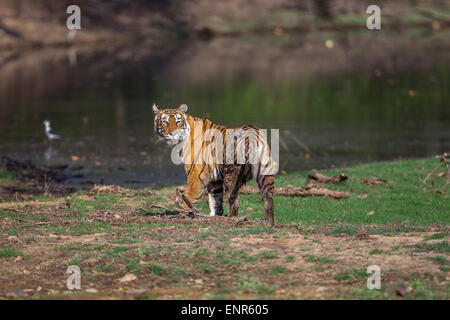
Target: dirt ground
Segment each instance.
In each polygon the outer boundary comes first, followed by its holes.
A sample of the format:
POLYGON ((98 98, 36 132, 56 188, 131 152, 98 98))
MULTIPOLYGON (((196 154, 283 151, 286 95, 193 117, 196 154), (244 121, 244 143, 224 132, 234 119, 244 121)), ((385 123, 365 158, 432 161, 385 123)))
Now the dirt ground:
POLYGON ((0 298, 15 299, 80 299, 241 299, 264 298, 274 299, 379 298, 430 298, 449 299, 449 270, 442 266, 449 262, 437 252, 442 252, 448 257, 448 248, 439 251, 440 244, 449 245, 441 239, 448 238, 448 230, 432 227, 416 232, 389 234, 370 234, 362 231, 354 235, 330 234, 327 226, 315 227, 304 227, 292 224, 269 229, 252 220, 240 222, 224 217, 207 218, 169 215, 160 215, 153 209, 143 214, 136 210, 95 210, 81 218, 65 199, 55 201, 4 203, 0 208, 4 214, 0 222, 0 248, 3 254, 0 258, 0 298), (68 290, 66 269, 70 265, 78 265, 81 269, 81 290, 68 290), (368 290, 366 284, 368 275, 366 270, 369 265, 378 265, 381 270, 381 290, 368 290))

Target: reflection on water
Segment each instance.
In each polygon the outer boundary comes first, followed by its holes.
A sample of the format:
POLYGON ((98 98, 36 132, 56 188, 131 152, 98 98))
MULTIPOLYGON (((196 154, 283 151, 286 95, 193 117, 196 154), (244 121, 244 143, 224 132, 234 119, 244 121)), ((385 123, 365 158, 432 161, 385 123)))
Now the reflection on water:
POLYGON ((370 38, 361 36, 338 39, 333 50, 326 49, 322 40, 309 36, 284 42, 271 39, 248 40, 220 39, 210 42, 174 44, 170 47, 148 48, 55 49, 32 52, 13 53, 0 61, 0 154, 47 164, 70 163, 84 166, 87 178, 97 183, 104 177, 106 182, 139 186, 183 183, 185 179, 183 168, 170 163, 170 148, 162 143, 157 143, 153 128, 152 102, 156 102, 163 107, 175 107, 186 102, 192 115, 209 118, 218 124, 233 125, 251 123, 267 129, 279 128, 281 137, 280 154, 280 169, 290 172, 305 169, 352 165, 356 163, 389 159, 428 156, 450 150, 449 81, 448 46, 439 35, 419 41, 406 35, 370 38), (47 118, 52 121, 52 128, 65 138, 48 145, 41 122, 47 118))

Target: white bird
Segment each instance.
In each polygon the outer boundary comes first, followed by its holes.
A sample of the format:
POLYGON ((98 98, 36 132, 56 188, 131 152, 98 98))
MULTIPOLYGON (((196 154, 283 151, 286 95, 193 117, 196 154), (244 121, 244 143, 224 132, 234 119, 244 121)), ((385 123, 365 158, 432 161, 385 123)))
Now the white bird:
POLYGON ((50 121, 46 120, 44 120, 43 123, 45 127, 45 133, 51 143, 53 139, 60 139, 61 137, 61 136, 57 134, 51 129, 50 125, 50 121))

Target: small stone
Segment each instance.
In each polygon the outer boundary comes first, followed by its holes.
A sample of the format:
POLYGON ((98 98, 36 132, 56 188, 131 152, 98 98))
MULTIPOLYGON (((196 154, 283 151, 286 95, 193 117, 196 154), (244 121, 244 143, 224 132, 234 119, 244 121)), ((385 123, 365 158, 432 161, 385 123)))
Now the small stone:
POLYGON ((36 289, 37 292, 40 292, 42 289, 41 285, 40 287, 39 285, 36 289))
POLYGON ((8 236, 7 240, 8 238, 8 241, 12 242, 10 241, 18 242, 19 240, 17 236, 16 236, 10 235, 12 236, 8 236))
POLYGON ((145 289, 130 289, 132 290, 128 290, 127 293, 128 294, 135 296, 139 296, 144 294, 148 291, 145 289))
POLYGON ((326 40, 325 42, 325 46, 329 49, 335 48, 334 47, 334 42, 331 40, 326 40))
POLYGON ((28 275, 30 274, 30 272, 26 270, 23 270, 23 274, 28 275))
POLYGON ((137 277, 133 274, 129 273, 127 274, 123 277, 118 280, 121 282, 128 282, 132 281, 137 280, 137 277))
POLYGON ((23 258, 22 256, 17 256, 14 261, 17 262, 21 261, 23 258))
POLYGON ((33 289, 24 289, 23 291, 27 293, 32 292, 35 290, 33 289))
POLYGON ((85 290, 87 291, 85 292, 90 293, 98 293, 98 290, 94 288, 89 288, 85 290))
POLYGON ((98 263, 99 260, 97 258, 93 257, 91 258, 90 258, 86 260, 85 259, 85 263, 91 266, 92 266, 98 263))
POLYGON ((6 293, 5 297, 8 299, 15 299, 17 298, 17 294, 16 294, 12 292, 8 292, 10 293, 6 293))
POLYGON ((199 285, 203 284, 203 280, 201 279, 195 279, 195 284, 199 284, 199 285))

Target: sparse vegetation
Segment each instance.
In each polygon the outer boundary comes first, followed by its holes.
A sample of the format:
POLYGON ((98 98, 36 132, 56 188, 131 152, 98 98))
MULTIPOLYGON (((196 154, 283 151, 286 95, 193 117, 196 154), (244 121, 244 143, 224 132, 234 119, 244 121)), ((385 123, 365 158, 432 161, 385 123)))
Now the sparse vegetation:
MULTIPOLYGON (((24 279, 23 271, 32 273, 39 266, 41 292, 20 293, 34 299, 62 297, 59 285, 68 265, 79 265, 86 280, 104 295, 115 297, 150 298, 166 297, 175 298, 197 297, 230 299, 235 298, 351 298, 374 299, 398 298, 395 289, 407 282, 413 289, 404 298, 448 298, 448 288, 443 280, 449 270, 448 219, 448 201, 445 194, 428 193, 418 182, 419 175, 410 169, 416 166, 432 167, 434 162, 427 159, 367 165, 343 170, 352 178, 344 184, 331 187, 347 190, 353 195, 368 193, 368 198, 363 200, 352 197, 340 201, 324 198, 296 198, 280 197, 276 199, 278 225, 273 229, 261 225, 262 211, 260 198, 243 194, 241 201, 242 214, 250 214, 247 208, 252 208, 251 219, 236 226, 227 219, 177 217, 160 215, 163 211, 148 207, 151 203, 161 203, 170 208, 174 188, 136 192, 131 190, 99 197, 80 192, 65 198, 47 197, 44 202, 40 197, 33 201, 2 203, 0 226, 4 231, 0 241, 0 272, 8 276, 0 291, 1 298, 24 279), (393 265, 388 261, 383 262, 383 285, 381 290, 369 291, 364 287, 369 260, 379 259, 381 255, 395 255, 402 254, 402 266, 393 265), (382 186, 369 186, 362 184, 362 176, 369 175, 391 177, 392 185, 382 186), (327 284, 327 289, 318 293, 304 289, 327 284), (438 272, 436 277, 417 277, 433 268, 438 272), (124 282, 118 281, 127 274, 133 274, 137 279, 124 282), (148 288, 144 294, 135 295, 135 288, 148 288), (366 216, 371 209, 377 213, 366 216)), ((277 185, 304 184, 304 173, 278 177, 277 185)), ((434 188, 449 188, 436 178, 434 188)), ((331 175, 342 170, 333 170, 326 173, 331 175)), ((199 206, 207 206, 205 198, 199 206)))

